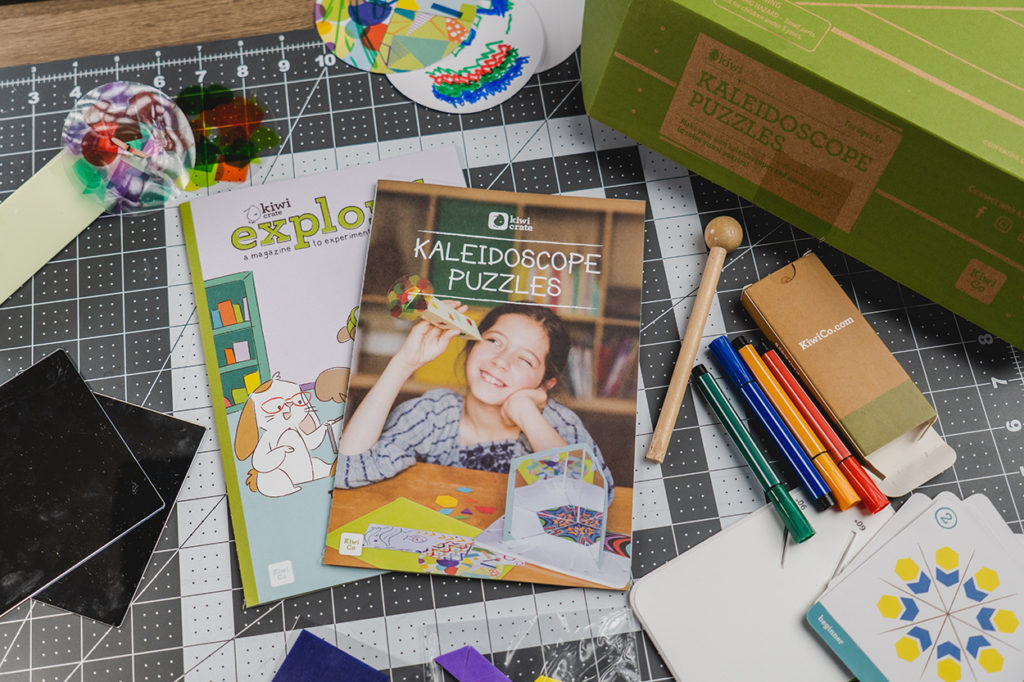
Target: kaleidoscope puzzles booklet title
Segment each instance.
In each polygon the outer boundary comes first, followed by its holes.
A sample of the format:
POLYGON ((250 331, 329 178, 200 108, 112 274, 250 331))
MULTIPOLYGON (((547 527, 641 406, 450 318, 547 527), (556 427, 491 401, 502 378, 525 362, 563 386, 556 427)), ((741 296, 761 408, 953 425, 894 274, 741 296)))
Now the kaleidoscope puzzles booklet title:
POLYGON ((464 181, 456 150, 447 148, 382 161, 374 164, 229 192, 183 204, 181 211, 246 606, 309 592, 366 576, 367 572, 323 566, 321 550, 342 417, 345 413, 357 309, 376 180, 385 177, 463 185, 464 181))
POLYGON ((324 560, 331 564, 451 575, 625 589, 629 581, 639 321, 642 266, 644 203, 635 201, 525 194, 383 181, 378 185, 358 329, 362 344, 352 382, 352 406, 341 441, 324 560))

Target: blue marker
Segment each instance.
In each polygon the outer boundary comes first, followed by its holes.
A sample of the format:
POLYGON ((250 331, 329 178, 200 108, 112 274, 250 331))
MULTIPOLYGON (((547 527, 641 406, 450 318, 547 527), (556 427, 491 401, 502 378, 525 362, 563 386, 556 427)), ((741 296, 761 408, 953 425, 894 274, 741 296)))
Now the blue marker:
POLYGON ((710 343, 709 348, 720 366, 733 384, 737 387, 747 404, 795 471, 818 511, 825 511, 834 505, 835 501, 826 483, 806 456, 800 446, 774 409, 739 355, 730 344, 727 337, 721 336, 710 343))

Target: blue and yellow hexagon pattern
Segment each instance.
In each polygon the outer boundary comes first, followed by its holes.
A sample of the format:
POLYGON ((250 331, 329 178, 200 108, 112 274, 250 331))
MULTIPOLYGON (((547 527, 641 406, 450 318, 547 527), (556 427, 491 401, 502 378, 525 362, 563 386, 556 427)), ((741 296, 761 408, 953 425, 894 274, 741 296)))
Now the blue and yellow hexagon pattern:
POLYGON ((955 548, 944 546, 934 552, 934 568, 911 557, 900 558, 894 564, 893 573, 902 585, 897 590, 903 594, 883 594, 875 605, 883 618, 897 621, 901 625, 893 629, 895 653, 900 659, 910 662, 925 661, 942 682, 955 682, 964 678, 964 664, 974 673, 996 673, 1003 669, 1004 657, 1000 650, 1004 647, 1019 647, 1021 643, 1008 641, 1020 625, 1018 615, 1011 610, 1000 608, 998 591, 1000 580, 997 570, 984 566, 975 568, 964 562, 955 548), (919 600, 932 606, 942 603, 946 618, 923 618, 918 622, 921 611, 919 600), (938 584, 957 591, 963 598, 949 600, 948 606, 938 595, 938 584), (952 637, 948 626, 944 632, 941 627, 944 623, 952 626, 952 637), (941 641, 934 640, 941 633, 941 641))

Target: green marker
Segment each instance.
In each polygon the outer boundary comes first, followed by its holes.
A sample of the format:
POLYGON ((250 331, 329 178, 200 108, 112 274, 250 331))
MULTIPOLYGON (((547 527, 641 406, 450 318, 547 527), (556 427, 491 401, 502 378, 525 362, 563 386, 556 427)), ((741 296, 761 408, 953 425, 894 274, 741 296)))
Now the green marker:
POLYGON ((785 526, 798 544, 812 537, 815 531, 790 495, 786 487, 758 447, 738 415, 712 376, 703 365, 699 364, 692 369, 692 376, 701 394, 717 416, 750 467, 785 526))

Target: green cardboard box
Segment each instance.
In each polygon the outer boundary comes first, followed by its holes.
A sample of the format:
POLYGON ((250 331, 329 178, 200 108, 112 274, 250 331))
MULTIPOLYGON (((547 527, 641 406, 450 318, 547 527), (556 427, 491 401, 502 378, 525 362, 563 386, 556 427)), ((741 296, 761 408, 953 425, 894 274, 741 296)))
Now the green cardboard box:
POLYGON ((583 33, 583 93, 588 114, 744 197, 1017 346, 1024 349, 1024 48, 1024 10, 987 0, 966 4, 950 0, 862 2, 765 0, 588 0, 583 33))

